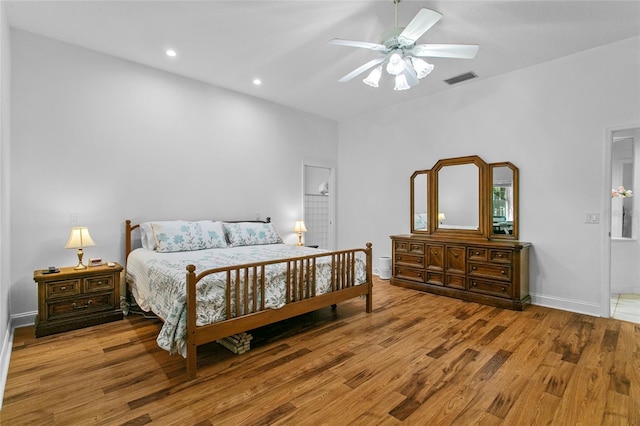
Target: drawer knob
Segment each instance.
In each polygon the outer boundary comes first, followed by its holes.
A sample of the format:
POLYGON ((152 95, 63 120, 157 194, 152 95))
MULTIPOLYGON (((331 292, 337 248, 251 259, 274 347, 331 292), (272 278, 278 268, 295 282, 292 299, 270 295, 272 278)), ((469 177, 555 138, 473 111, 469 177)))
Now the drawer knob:
POLYGON ((506 289, 507 288, 503 287, 500 289, 504 292, 506 289))
POLYGON ((79 305, 75 302, 72 303, 73 310, 74 309, 85 309, 90 307, 92 303, 92 300, 89 300, 86 304, 82 305, 79 305))
POLYGON ((501 258, 504 256, 500 253, 498 253, 497 257, 501 258))
POLYGON ((477 286, 477 283, 476 282, 472 282, 472 286, 477 286))
POLYGON ((505 270, 501 270, 501 274, 505 275, 506 273, 506 271, 505 270))
POLYGON ((477 268, 478 267, 474 266, 473 265, 472 270, 476 271, 474 270, 477 270, 477 268))
POLYGON ((477 256, 479 256, 480 252, 479 254, 479 251, 476 251, 475 254, 477 256))
POLYGON ((62 286, 61 289, 62 291, 66 290, 66 286, 62 286))

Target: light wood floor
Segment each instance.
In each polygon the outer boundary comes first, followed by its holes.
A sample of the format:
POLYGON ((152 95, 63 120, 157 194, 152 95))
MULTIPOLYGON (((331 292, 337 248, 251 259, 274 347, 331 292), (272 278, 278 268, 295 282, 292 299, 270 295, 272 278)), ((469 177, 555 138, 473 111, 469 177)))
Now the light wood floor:
POLYGON ((253 350, 237 356, 214 343, 200 348, 198 378, 192 382, 183 382, 184 361, 159 349, 154 341, 161 323, 134 315, 118 322, 36 339, 30 326, 16 331, 0 422, 4 425, 172 424, 189 425, 378 425, 417 424, 421 425, 478 424, 534 425, 640 425, 640 325, 532 306, 521 312, 508 311, 390 286, 387 281, 375 281, 373 314, 364 313, 364 300, 356 299, 338 306, 337 312, 326 309, 254 333, 253 350))

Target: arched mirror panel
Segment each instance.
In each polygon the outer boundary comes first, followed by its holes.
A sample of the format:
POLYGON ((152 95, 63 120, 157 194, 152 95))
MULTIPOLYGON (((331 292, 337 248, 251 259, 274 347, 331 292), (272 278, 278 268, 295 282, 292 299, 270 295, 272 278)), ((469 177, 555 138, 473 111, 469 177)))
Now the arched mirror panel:
POLYGON ((411 233, 429 233, 429 220, 428 216, 429 206, 428 202, 429 200, 428 194, 429 184, 429 170, 415 171, 411 178, 411 205, 410 209, 411 215, 411 233))
POLYGON ((518 168, 511 164, 510 162, 490 164, 491 197, 491 217, 490 238, 507 239, 517 239, 518 223, 518 168))

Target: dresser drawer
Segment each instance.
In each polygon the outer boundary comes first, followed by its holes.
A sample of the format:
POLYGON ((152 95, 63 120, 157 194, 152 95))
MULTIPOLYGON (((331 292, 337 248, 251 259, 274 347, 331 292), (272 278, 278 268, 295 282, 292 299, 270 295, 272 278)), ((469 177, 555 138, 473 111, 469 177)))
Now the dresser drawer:
POLYGON ((468 247, 467 250, 467 259, 470 261, 481 261, 483 262, 488 260, 488 250, 487 248, 477 247, 468 247))
POLYGON ((427 245, 426 252, 426 265, 428 270, 443 271, 444 269, 444 254, 445 250, 443 245, 427 245))
POLYGON ((426 281, 429 284, 437 285, 442 286, 444 285, 443 277, 444 277, 443 273, 433 272, 427 270, 426 275, 427 278, 426 281))
POLYGON ((113 293, 107 293, 105 294, 101 294, 67 299, 59 302, 47 303, 47 308, 48 320, 64 317, 69 317, 83 315, 88 312, 104 310, 114 309, 114 297, 113 293))
POLYGON ((447 274, 446 281, 446 286, 454 288, 465 289, 465 279, 464 275, 459 275, 447 274))
POLYGON ((469 262, 467 266, 467 272, 469 276, 476 276, 483 277, 505 281, 511 282, 512 278, 512 270, 510 266, 504 265, 491 264, 475 263, 469 262))
POLYGON ((489 258, 491 262, 511 264, 513 257, 513 252, 509 250, 491 249, 489 252, 489 258))
POLYGON ((452 273, 465 274, 465 247, 461 246, 450 246, 448 245, 446 249, 447 267, 447 273, 452 273))
POLYGON ((396 278, 414 281, 421 282, 425 282, 425 278, 423 270, 406 267, 396 266, 395 269, 395 273, 394 277, 396 278))
POLYGON ((72 296, 80 293, 80 280, 76 279, 71 280, 67 280, 48 282, 46 284, 46 293, 45 297, 48 299, 53 299, 68 296, 72 296))
POLYGON ((511 298, 511 285, 507 283, 492 282, 474 278, 468 278, 469 285, 468 288, 469 291, 479 293, 507 298, 511 298))
POLYGON ((425 244, 421 242, 415 242, 403 240, 398 240, 400 241, 395 241, 394 245, 396 253, 408 253, 420 255, 425 253, 425 244))
POLYGON ((401 265, 408 266, 416 268, 424 268, 424 256, 419 256, 407 254, 400 254, 396 253, 395 257, 395 261, 397 265, 401 265))
POLYGON ((84 281, 84 291, 88 293, 89 292, 98 292, 112 290, 114 287, 113 275, 105 275, 103 276, 99 276, 87 278, 84 281))

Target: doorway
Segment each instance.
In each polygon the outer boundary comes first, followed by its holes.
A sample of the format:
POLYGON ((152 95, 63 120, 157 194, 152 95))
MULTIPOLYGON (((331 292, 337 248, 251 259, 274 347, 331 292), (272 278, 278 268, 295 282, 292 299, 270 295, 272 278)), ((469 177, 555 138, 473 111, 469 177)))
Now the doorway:
POLYGON ((640 228, 640 200, 631 192, 639 187, 640 179, 640 171, 637 171, 636 165, 640 165, 640 127, 619 129, 609 131, 609 142, 611 189, 609 212, 610 223, 609 242, 609 286, 610 314, 611 318, 640 323, 640 261, 640 228))
POLYGON ((310 246, 316 246, 323 249, 334 249, 335 242, 334 235, 334 204, 335 195, 334 184, 335 181, 333 168, 323 165, 304 163, 303 168, 303 217, 307 231, 305 235, 305 245, 310 246))

